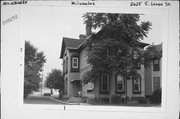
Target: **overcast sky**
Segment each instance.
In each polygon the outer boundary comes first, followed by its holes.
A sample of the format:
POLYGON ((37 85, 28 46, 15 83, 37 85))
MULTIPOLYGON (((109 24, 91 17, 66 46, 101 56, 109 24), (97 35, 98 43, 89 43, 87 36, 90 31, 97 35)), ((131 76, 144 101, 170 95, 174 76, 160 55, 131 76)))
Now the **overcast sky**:
MULTIPOLYGON (((38 6, 31 6, 29 7, 25 7, 21 8, 20 25, 20 31, 21 39, 24 40, 30 41, 37 49, 38 47, 38 51, 43 51, 46 57, 47 61, 45 64, 44 69, 44 76, 46 76, 48 72, 55 68, 57 69, 61 69, 62 71, 62 61, 63 60, 59 59, 60 55, 62 39, 62 37, 78 38, 80 33, 81 34, 85 34, 85 25, 83 24, 83 20, 82 15, 87 11, 79 10, 72 8, 65 9, 60 7, 38 6)), ((145 39, 144 42, 158 44, 162 42, 162 21, 161 16, 157 15, 149 15, 145 14, 141 19, 143 21, 148 21, 152 22, 152 31, 151 29, 148 35, 148 38, 145 39)))

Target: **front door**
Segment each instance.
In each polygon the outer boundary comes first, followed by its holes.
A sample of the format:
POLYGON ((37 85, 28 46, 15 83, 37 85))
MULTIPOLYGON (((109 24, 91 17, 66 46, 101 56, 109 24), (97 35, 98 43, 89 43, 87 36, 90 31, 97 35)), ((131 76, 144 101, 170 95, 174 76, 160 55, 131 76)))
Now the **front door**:
POLYGON ((80 96, 79 95, 80 90, 81 92, 81 82, 79 80, 71 82, 73 83, 73 95, 76 97, 80 96))

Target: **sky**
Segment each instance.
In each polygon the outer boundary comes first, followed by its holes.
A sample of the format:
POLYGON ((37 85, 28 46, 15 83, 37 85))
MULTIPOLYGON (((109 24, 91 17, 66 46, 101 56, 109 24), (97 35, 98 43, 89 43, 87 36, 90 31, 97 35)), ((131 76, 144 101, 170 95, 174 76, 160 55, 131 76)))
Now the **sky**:
MULTIPOLYGON (((62 60, 58 57, 60 57, 61 46, 62 40, 63 37, 78 38, 80 33, 81 34, 85 34, 85 24, 83 24, 83 20, 82 15, 87 12, 86 11, 73 8, 68 8, 66 9, 61 7, 43 6, 32 6, 28 7, 22 7, 21 9, 20 24, 20 35, 22 40, 30 41, 38 50, 39 52, 43 51, 45 55, 47 60, 44 66, 44 70, 43 74, 45 78, 49 72, 50 73, 52 69, 58 69, 62 70, 62 60)), ((148 37, 143 40, 143 42, 150 43, 158 44, 162 42, 162 27, 161 16, 157 15, 149 14, 150 15, 145 14, 145 15, 141 17, 141 21, 150 21, 152 24, 152 28, 149 32, 148 37)))

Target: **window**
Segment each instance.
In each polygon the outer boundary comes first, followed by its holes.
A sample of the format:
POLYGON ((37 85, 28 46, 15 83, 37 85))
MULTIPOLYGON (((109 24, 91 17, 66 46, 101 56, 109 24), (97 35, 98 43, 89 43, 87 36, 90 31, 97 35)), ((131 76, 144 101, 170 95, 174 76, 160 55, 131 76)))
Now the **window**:
POLYGON ((70 71, 71 72, 79 72, 79 55, 77 54, 72 54, 71 57, 71 61, 70 68, 71 66, 70 71))
POLYGON ((154 91, 160 89, 160 77, 153 77, 153 83, 154 91))
POLYGON ((101 80, 100 85, 101 83, 101 89, 100 87, 101 91, 102 92, 109 92, 109 74, 105 73, 104 72, 101 76, 101 80))
POLYGON ((141 78, 140 77, 138 78, 133 78, 133 93, 140 93, 141 91, 141 78))
POLYGON ((77 57, 73 57, 72 60, 72 68, 78 68, 78 58, 77 57))
POLYGON ((155 59, 153 62, 153 71, 160 71, 160 63, 159 59, 155 59))
POLYGON ((67 57, 65 62, 66 64, 65 69, 67 74, 68 70, 68 57, 67 57))
POLYGON ((65 60, 63 60, 63 72, 64 74, 66 70, 65 67, 65 60))
POLYGON ((116 90, 117 94, 119 92, 124 92, 124 77, 122 77, 119 73, 116 77, 116 90))
POLYGON ((68 82, 68 79, 66 77, 64 84, 65 82, 64 91, 65 95, 67 95, 68 82))

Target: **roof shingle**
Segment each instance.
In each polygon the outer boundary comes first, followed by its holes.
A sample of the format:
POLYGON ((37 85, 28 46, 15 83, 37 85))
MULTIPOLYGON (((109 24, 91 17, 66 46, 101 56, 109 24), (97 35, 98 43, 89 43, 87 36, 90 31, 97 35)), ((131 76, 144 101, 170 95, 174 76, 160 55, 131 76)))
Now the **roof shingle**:
POLYGON ((64 37, 63 38, 61 51, 60 58, 63 58, 63 54, 64 54, 66 48, 77 48, 86 40, 84 39, 77 39, 64 37))
POLYGON ((76 39, 64 37, 63 40, 65 44, 65 48, 68 47, 72 48, 76 48, 85 40, 83 39, 76 39))

